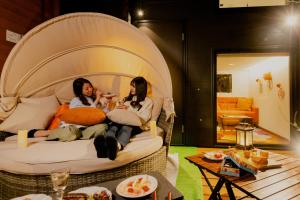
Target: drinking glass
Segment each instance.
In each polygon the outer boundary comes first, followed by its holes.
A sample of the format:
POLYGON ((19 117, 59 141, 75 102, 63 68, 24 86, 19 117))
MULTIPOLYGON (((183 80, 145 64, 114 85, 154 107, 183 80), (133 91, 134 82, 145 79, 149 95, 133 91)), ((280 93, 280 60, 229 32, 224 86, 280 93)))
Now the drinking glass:
POLYGON ((60 200, 64 199, 63 198, 64 191, 67 186, 68 179, 70 174, 70 169, 68 168, 61 168, 63 169, 58 169, 51 171, 50 176, 51 176, 51 180, 53 184, 53 189, 55 192, 55 199, 60 200))
POLYGON ((114 109, 116 106, 116 101, 110 100, 108 103, 108 108, 110 111, 114 109))

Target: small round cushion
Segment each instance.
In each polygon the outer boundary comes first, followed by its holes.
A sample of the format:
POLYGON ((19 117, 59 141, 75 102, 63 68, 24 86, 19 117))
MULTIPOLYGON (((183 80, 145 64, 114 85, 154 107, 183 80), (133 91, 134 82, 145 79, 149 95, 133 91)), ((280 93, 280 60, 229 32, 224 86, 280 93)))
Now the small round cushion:
POLYGON ((67 123, 80 125, 89 126, 101 123, 105 120, 106 115, 105 114, 101 109, 89 107, 82 107, 78 108, 73 108, 66 111, 62 114, 61 119, 67 123))

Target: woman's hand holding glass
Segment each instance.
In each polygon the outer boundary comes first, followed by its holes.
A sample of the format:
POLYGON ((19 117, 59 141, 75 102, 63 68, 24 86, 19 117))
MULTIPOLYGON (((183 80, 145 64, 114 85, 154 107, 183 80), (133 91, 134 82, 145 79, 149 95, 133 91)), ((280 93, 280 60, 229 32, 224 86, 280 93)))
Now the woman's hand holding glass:
POLYGON ((100 98, 102 96, 102 92, 100 90, 96 89, 95 92, 95 94, 96 98, 100 98))

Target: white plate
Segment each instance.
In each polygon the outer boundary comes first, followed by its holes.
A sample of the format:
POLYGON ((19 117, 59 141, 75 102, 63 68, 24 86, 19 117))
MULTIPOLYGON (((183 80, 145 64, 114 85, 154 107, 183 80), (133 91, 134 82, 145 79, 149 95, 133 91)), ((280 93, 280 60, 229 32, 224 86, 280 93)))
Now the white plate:
POLYGON ((28 194, 30 195, 26 195, 21 197, 14 198, 11 200, 23 200, 27 199, 34 200, 52 200, 52 199, 51 197, 44 194, 28 194))
POLYGON ((76 190, 69 192, 70 193, 84 193, 90 196, 96 193, 100 193, 101 191, 105 190, 108 195, 109 195, 110 199, 112 199, 112 195, 111 191, 104 187, 92 186, 90 187, 88 187, 80 188, 76 190))
POLYGON ((208 152, 204 154, 204 157, 211 160, 215 161, 219 161, 223 160, 226 155, 224 153, 220 152, 208 152), (217 153, 221 154, 221 157, 219 158, 215 157, 215 153, 216 155, 217 153))
POLYGON ((157 179, 152 176, 148 175, 135 175, 137 176, 130 177, 126 179, 119 184, 118 185, 116 189, 116 192, 121 196, 128 198, 136 198, 143 197, 150 194, 155 191, 158 185, 157 180, 157 179), (141 178, 142 178, 142 184, 140 184, 140 186, 147 185, 149 189, 148 191, 144 191, 142 188, 136 187, 135 189, 140 192, 139 194, 135 193, 132 193, 128 192, 128 188, 130 188, 131 187, 127 185, 131 182, 135 182, 136 183, 141 178), (145 184, 143 184, 144 181, 145 184))

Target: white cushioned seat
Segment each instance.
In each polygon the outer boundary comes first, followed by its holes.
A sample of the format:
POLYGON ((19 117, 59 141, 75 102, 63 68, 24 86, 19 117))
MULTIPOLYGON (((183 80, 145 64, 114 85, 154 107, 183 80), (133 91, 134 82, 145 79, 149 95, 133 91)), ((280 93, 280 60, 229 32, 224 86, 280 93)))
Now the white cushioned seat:
MULTIPOLYGON (((116 160, 112 161, 106 158, 97 158, 95 149, 93 144, 93 140, 78 140, 70 142, 48 141, 44 141, 40 138, 29 138, 29 147, 25 148, 17 148, 16 137, 13 136, 5 141, 0 143, 0 170, 4 170, 10 172, 20 174, 49 174, 51 170, 67 166, 71 168, 71 173, 75 174, 79 174, 105 170, 119 167, 147 156, 157 151, 162 147, 163 143, 162 137, 158 136, 154 137, 151 136, 150 132, 144 132, 131 139, 131 141, 124 150, 118 153, 116 160)), ((162 131, 160 128, 158 132, 162 131)))

